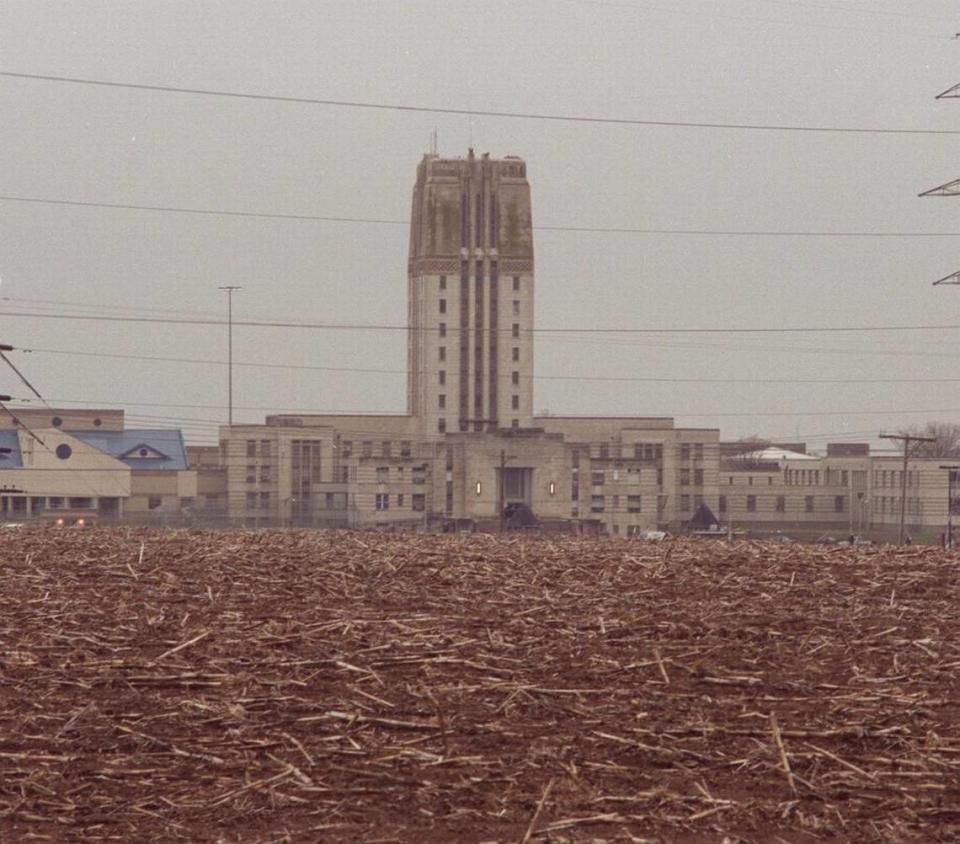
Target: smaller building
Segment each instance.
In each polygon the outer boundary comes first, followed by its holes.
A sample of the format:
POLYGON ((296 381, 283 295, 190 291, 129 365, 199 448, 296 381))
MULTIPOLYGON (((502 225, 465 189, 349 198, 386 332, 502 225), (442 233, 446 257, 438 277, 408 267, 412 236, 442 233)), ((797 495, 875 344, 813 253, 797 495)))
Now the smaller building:
POLYGON ((183 439, 179 429, 125 429, 123 410, 71 410, 14 408, 12 416, 5 416, 0 424, 0 448, 10 449, 0 454, 0 514, 8 521, 55 517, 57 513, 75 513, 96 517, 99 521, 182 521, 190 516, 196 495, 196 473, 189 468, 183 439))
MULTIPOLYGON (((759 531, 791 533, 804 538, 819 533, 836 536, 869 535, 878 540, 895 538, 899 530, 904 474, 902 455, 872 453, 868 443, 829 443, 825 455, 809 455, 801 443, 799 450, 775 446, 739 453, 735 444, 723 443, 717 516, 733 527, 759 531)), ((948 473, 941 468, 944 458, 911 458, 907 463, 904 525, 909 534, 931 540, 946 528, 948 508, 948 473)))

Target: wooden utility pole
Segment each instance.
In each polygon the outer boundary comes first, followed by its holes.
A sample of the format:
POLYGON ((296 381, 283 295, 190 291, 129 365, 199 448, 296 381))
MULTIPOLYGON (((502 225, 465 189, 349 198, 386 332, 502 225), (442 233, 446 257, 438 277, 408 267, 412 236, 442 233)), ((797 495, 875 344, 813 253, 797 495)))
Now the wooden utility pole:
POLYGON ((505 478, 506 456, 505 450, 501 449, 500 454, 500 465, 498 489, 499 528, 499 533, 503 535, 505 524, 505 478))
POLYGON ((880 438, 894 440, 903 442, 903 460, 901 476, 901 497, 898 537, 898 545, 902 545, 904 537, 908 462, 911 444, 918 442, 936 442, 936 437, 926 437, 909 434, 889 435, 879 434, 880 438))

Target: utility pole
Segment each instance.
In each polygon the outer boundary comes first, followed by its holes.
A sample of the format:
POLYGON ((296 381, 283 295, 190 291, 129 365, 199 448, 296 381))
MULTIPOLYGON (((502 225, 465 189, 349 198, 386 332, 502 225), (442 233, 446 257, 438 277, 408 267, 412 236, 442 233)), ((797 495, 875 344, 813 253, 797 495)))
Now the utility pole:
POLYGON ((952 549, 953 545, 952 530, 953 486, 958 470, 960 470, 960 465, 954 464, 952 465, 939 465, 940 470, 948 470, 948 487, 947 510, 947 528, 946 547, 952 549))
POLYGON ((905 521, 907 478, 907 470, 911 444, 918 442, 936 442, 936 438, 909 434, 890 435, 880 434, 880 438, 903 442, 903 460, 901 476, 900 514, 898 536, 898 545, 903 545, 905 521))
POLYGON ((243 289, 239 286, 231 285, 217 287, 218 289, 227 293, 228 305, 228 425, 232 427, 233 421, 233 367, 232 352, 233 348, 232 339, 232 328, 233 324, 232 315, 232 297, 234 292, 243 289))
POLYGON ((498 489, 499 525, 499 533, 503 534, 505 530, 505 475, 506 463, 510 460, 514 459, 514 456, 508 456, 505 450, 501 449, 500 454, 500 463, 498 489))

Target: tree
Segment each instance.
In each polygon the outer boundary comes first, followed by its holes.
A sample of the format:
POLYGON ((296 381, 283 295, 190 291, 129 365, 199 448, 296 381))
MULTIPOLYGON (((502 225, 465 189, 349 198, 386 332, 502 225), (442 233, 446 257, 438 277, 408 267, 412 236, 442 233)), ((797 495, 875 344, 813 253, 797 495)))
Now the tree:
MULTIPOLYGON (((931 421, 922 426, 913 426, 903 429, 898 432, 903 435, 930 437, 936 438, 936 442, 917 442, 912 444, 910 456, 937 458, 960 458, 960 425, 952 423, 931 421)), ((904 445, 903 441, 899 441, 899 447, 902 451, 904 445)))

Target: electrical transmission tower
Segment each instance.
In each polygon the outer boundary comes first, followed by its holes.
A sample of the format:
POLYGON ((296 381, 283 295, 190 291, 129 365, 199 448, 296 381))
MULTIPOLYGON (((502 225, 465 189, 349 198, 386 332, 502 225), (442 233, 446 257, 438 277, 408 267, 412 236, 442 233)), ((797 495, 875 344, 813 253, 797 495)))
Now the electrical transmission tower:
MULTIPOLYGON (((919 193, 919 197, 930 197, 934 196, 945 197, 960 196, 960 178, 919 193)), ((957 84, 937 95, 936 100, 944 99, 960 98, 960 84, 957 84)), ((935 282, 933 286, 944 284, 960 284, 960 270, 935 282)), ((959 32, 955 37, 960 38, 959 32)))

